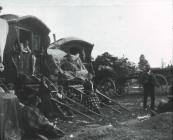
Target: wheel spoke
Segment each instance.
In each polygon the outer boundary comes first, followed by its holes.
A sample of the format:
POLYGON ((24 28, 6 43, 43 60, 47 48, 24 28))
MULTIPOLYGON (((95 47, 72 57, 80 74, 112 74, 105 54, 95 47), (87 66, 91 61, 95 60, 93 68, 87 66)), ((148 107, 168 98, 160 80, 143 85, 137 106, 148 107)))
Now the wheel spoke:
POLYGON ((109 97, 112 97, 116 95, 116 89, 115 84, 113 80, 108 78, 109 79, 105 79, 101 81, 98 87, 99 90, 103 92, 103 93, 109 97))

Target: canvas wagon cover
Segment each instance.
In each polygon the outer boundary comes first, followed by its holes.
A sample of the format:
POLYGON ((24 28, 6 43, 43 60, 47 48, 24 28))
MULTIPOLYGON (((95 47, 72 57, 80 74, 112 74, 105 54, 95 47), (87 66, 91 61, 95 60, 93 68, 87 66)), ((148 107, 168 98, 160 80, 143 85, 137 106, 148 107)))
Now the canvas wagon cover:
POLYGON ((4 20, 0 18, 0 53, 1 61, 3 61, 3 54, 6 42, 8 31, 9 30, 8 23, 4 20))

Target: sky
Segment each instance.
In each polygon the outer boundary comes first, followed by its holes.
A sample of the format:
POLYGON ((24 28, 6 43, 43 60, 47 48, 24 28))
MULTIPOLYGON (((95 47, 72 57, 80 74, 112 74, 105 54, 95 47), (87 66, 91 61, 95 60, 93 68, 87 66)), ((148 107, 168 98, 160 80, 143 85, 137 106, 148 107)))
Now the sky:
POLYGON ((109 52, 111 54, 115 56, 121 57, 125 56, 131 61, 137 64, 139 60, 139 55, 144 54, 146 58, 149 62, 152 67, 161 67, 162 64, 171 64, 173 59, 173 21, 172 0, 0 0, 0 5, 4 7, 1 14, 16 14, 20 16, 29 15, 34 15, 40 19, 51 29, 50 37, 53 41, 52 33, 56 33, 56 39, 58 39, 71 36, 80 38, 90 42, 94 44, 94 48, 92 54, 94 58, 98 55, 100 55, 105 52, 109 52))

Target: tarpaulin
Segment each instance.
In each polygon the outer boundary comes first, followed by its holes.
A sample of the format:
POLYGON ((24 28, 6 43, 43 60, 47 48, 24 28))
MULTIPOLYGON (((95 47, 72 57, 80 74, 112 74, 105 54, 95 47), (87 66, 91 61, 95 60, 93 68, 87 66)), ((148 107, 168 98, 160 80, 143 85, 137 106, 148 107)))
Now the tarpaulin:
POLYGON ((5 46, 8 33, 9 27, 7 21, 6 21, 2 19, 0 19, 0 51, 1 61, 3 61, 3 55, 5 46))

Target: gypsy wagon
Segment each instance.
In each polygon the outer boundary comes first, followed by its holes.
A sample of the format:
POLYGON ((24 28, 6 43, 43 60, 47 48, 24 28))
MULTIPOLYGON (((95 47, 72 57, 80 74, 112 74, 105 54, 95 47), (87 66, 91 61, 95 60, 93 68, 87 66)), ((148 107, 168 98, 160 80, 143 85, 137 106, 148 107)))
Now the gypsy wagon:
POLYGON ((8 82, 15 82, 16 78, 17 77, 19 73, 24 73, 30 75, 33 73, 32 55, 34 55, 36 59, 35 69, 35 73, 40 74, 42 73, 41 67, 42 63, 42 58, 46 49, 50 42, 49 37, 48 35, 50 31, 48 27, 39 19, 37 17, 31 16, 24 16, 20 17, 16 15, 10 14, 6 14, 8 15, 4 15, 0 16, 0 18, 2 18, 8 21, 9 27, 9 32, 7 38, 6 45, 4 51, 4 62, 5 70, 3 74, 3 76, 7 81, 8 82), (31 50, 30 53, 23 53, 21 52, 20 43, 25 44, 23 43, 28 42, 29 49, 31 50))
POLYGON ((33 93, 37 92, 39 89, 40 84, 37 78, 34 78, 35 75, 40 76, 43 72, 43 66, 44 56, 48 46, 50 44, 50 40, 48 35, 50 31, 50 30, 41 20, 36 17, 28 15, 29 16, 24 16, 20 17, 16 15, 10 14, 6 14, 8 15, 1 15, 0 18, 1 18, 7 21, 9 26, 9 30, 6 42, 6 45, 4 49, 3 62, 5 68, 4 72, 1 73, 1 82, 3 78, 3 82, 4 81, 6 86, 12 88, 14 91, 14 88, 18 97, 21 102, 27 99, 28 93, 28 92, 33 93), (24 45, 27 41, 27 46, 29 51, 23 51, 21 45, 22 44, 24 45), (27 92, 22 92, 22 91, 26 91, 27 92))
MULTIPOLYGON (((94 73, 92 66, 91 59, 91 53, 94 45, 88 42, 78 38, 72 37, 67 37, 58 40, 52 43, 47 50, 48 55, 49 55, 53 57, 53 61, 57 64, 54 64, 58 66, 53 68, 56 69, 59 71, 60 65, 60 61, 64 61, 62 60, 67 58, 65 57, 68 57, 68 54, 73 54, 73 51, 75 51, 75 53, 78 53, 80 58, 82 62, 78 65, 82 65, 84 64, 87 69, 90 73, 94 73)), ((86 74, 87 73, 83 74, 85 78, 83 80, 83 76, 79 75, 80 76, 75 75, 75 77, 72 73, 72 76, 74 78, 72 81, 74 82, 70 82, 70 84, 75 85, 75 84, 80 85, 86 80, 86 74), (77 80, 78 81, 73 81, 75 80, 77 80)), ((63 74, 60 74, 59 78, 61 82, 59 83, 61 84, 65 82, 63 81, 70 81, 66 76, 65 79, 63 74)), ((49 67, 51 67, 50 65, 51 61, 49 61, 49 67)), ((71 71, 73 71, 72 68, 71 71)), ((53 69, 52 67, 51 70, 53 69)), ((85 67, 84 69, 86 70, 85 67)), ((67 63, 66 65, 68 65, 67 63)))
MULTIPOLYGON (((7 21, 9 26, 9 30, 4 51, 3 59, 3 63, 5 67, 4 71, 0 76, 0 81, 3 85, 0 85, 3 89, 6 88, 6 91, 1 90, 1 104, 0 113, 3 114, 0 118, 0 127, 1 125, 0 134, 0 139, 11 139, 12 137, 18 139, 23 139, 23 132, 21 135, 21 129, 27 133, 35 135, 36 130, 35 130, 30 133, 30 131, 26 131, 27 129, 33 130, 31 125, 27 122, 32 122, 32 117, 27 118, 26 111, 28 111, 27 107, 21 103, 25 101, 24 96, 27 100, 27 93, 34 93, 35 87, 36 85, 38 90, 40 83, 36 80, 30 77, 42 74, 42 67, 44 55, 50 42, 48 35, 50 31, 48 27, 39 19, 33 16, 26 16, 20 17, 16 15, 10 14, 0 16, 3 19, 7 21), (14 92, 14 88, 18 97, 18 99, 14 94, 9 94, 12 89, 14 92), (21 80, 21 75, 24 81, 20 83, 16 82, 21 80), (28 51, 26 51, 26 46, 23 45, 26 44, 28 51), (5 80, 5 84, 1 81, 1 80, 5 80), (27 76, 31 79, 27 79, 27 76), (32 87, 34 89, 31 91, 32 87)), ((55 131, 54 127, 49 124, 48 123, 48 127, 54 129, 55 131)), ((39 128, 44 124, 39 124, 39 128)), ((34 125, 38 125, 37 124, 34 120, 34 125)), ((48 132, 54 132, 49 129, 48 132)), ((38 118, 40 117, 40 113, 37 117, 38 118)))

